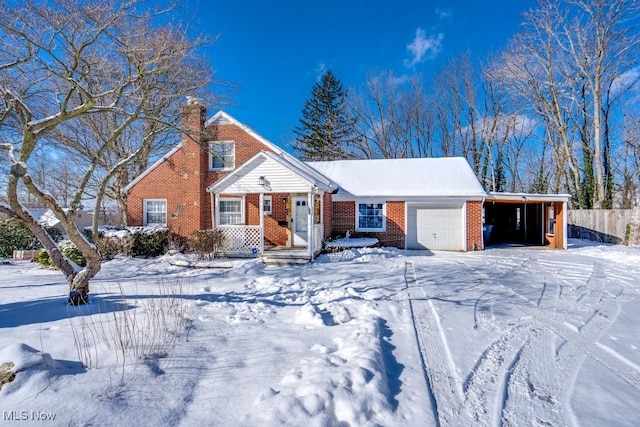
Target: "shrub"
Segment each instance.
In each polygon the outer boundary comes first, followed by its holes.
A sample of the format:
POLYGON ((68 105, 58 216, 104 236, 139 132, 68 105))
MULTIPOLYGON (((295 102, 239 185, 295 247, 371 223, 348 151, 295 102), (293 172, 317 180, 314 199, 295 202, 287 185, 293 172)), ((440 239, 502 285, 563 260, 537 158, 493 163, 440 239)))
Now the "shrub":
POLYGON ((72 242, 68 240, 64 240, 59 245, 61 252, 68 258, 79 266, 83 267, 86 266, 86 260, 81 252, 72 242))
POLYGON ((168 230, 163 227, 156 227, 152 228, 146 227, 133 227, 129 229, 132 233, 131 256, 147 258, 156 257, 162 255, 166 252, 168 245, 168 230))
POLYGON ((190 235, 188 241, 189 249, 197 253, 200 259, 211 259, 220 254, 225 244, 225 239, 221 229, 214 229, 212 230, 199 230, 190 235))
POLYGON ((170 233, 168 237, 168 250, 171 250, 179 252, 185 252, 188 248, 188 239, 179 235, 174 233, 170 233))
POLYGON ((52 260, 50 257, 48 252, 44 249, 40 249, 37 255, 36 261, 40 264, 44 266, 52 266, 54 265, 52 260))
POLYGON ((114 258, 118 255, 130 256, 133 238, 129 235, 123 236, 106 236, 100 235, 97 239, 96 246, 103 260, 109 260, 114 258))
POLYGON ((7 219, 0 222, 0 257, 4 257, 8 258, 13 256, 13 250, 34 250, 42 247, 40 243, 26 225, 19 221, 14 219, 7 219))

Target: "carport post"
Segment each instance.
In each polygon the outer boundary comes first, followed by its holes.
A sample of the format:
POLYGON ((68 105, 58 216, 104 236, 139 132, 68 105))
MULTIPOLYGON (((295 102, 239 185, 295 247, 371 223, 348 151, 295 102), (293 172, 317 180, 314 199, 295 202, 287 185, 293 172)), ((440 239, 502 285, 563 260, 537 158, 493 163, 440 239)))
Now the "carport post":
POLYGON ((524 217, 524 242, 526 245, 527 241, 527 211, 526 196, 523 197, 524 201, 523 209, 524 213, 523 215, 524 217))

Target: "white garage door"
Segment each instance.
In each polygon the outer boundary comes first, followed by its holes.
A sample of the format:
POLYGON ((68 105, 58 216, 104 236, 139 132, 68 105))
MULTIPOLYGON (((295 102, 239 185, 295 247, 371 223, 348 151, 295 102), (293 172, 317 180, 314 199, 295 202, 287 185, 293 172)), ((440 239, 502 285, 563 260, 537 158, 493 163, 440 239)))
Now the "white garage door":
POLYGON ((463 209, 462 206, 445 206, 441 207, 427 206, 408 206, 407 217, 407 249, 453 250, 465 250, 464 233, 463 209))

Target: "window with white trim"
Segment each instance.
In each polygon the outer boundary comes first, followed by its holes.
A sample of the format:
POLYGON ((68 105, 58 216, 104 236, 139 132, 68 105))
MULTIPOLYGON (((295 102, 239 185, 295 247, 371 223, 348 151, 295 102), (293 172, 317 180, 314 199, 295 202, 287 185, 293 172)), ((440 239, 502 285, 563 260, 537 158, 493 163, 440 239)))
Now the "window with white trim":
POLYGON ((239 198, 227 198, 219 200, 219 225, 239 225, 244 224, 244 218, 243 199, 239 198))
POLYGON ((217 141, 209 143, 210 155, 210 170, 229 170, 235 168, 235 143, 232 141, 217 141))
POLYGON ((267 195, 263 196, 263 210, 264 214, 271 215, 272 215, 272 196, 270 195, 267 195))
POLYGON ((377 202, 356 202, 356 231, 371 232, 383 232, 386 228, 386 220, 385 203, 377 202))
POLYGON ((143 204, 144 208, 144 225, 167 225, 167 203, 166 199, 145 199, 143 204))

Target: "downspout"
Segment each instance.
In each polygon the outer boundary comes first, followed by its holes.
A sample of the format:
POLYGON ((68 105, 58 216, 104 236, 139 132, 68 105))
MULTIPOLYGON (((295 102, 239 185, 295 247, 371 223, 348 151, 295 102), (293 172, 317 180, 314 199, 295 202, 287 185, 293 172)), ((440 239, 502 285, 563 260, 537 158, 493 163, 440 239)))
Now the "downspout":
POLYGON ((311 262, 315 261, 314 260, 314 255, 313 228, 314 222, 313 218, 314 214, 314 205, 313 207, 314 199, 314 189, 315 188, 311 187, 308 197, 307 206, 308 210, 307 221, 308 221, 307 234, 308 249, 311 262))
POLYGON ((215 217, 215 210, 214 193, 210 191, 211 214, 211 220, 212 228, 213 230, 216 226, 215 217))
POLYGON ((567 232, 568 224, 568 203, 566 202, 562 202, 563 209, 562 210, 562 226, 563 232, 562 230, 563 240, 563 249, 567 250, 568 246, 568 230, 567 232))
POLYGON ((484 250, 485 248, 484 241, 484 236, 485 220, 486 222, 485 215, 485 205, 486 197, 483 196, 482 200, 481 211, 481 250, 485 251, 484 250))
POLYGON ((260 254, 264 254, 264 237, 265 233, 264 226, 264 193, 260 192, 259 195, 259 205, 260 227, 260 233, 261 235, 259 251, 260 254))
POLYGON ((548 224, 545 220, 547 209, 546 203, 542 202, 544 203, 541 203, 542 208, 541 209, 541 245, 543 246, 545 245, 546 233, 548 224))

